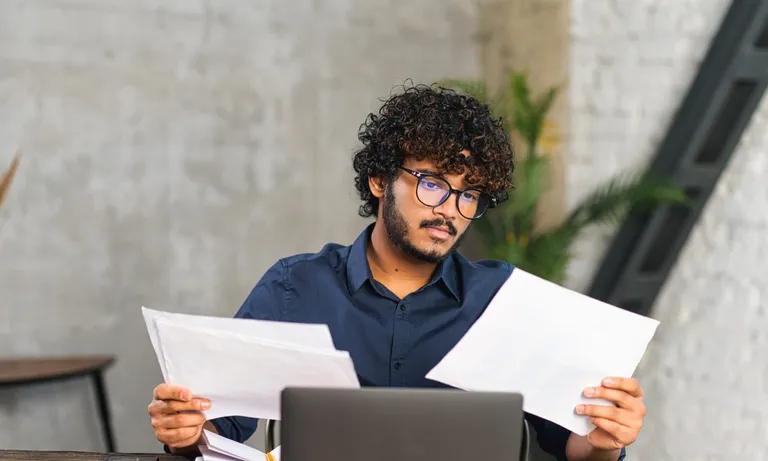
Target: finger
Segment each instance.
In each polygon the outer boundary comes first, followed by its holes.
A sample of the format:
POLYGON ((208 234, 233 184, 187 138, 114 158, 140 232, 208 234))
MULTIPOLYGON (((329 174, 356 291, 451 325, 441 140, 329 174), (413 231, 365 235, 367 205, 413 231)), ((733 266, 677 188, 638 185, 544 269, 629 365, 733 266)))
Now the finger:
POLYGON ((180 412, 198 412, 210 409, 211 405, 209 400, 200 398, 196 398, 186 402, 171 400, 166 401, 160 400, 156 400, 151 403, 148 408, 149 414, 153 416, 164 414, 165 415, 174 414, 180 412))
POLYGON ((637 432, 635 429, 623 425, 611 420, 603 418, 590 418, 590 420, 596 427, 601 429, 607 433, 611 437, 623 446, 629 445, 635 441, 637 436, 637 432))
POLYGON ((196 433, 195 435, 187 439, 182 440, 174 443, 168 444, 167 445, 172 448, 183 448, 198 444, 200 440, 200 433, 196 433))
POLYGON ((638 417, 633 413, 629 411, 612 406, 598 405, 578 405, 576 408, 576 413, 578 414, 592 417, 608 419, 623 425, 632 426, 636 425, 638 422, 638 417))
POLYGON ((149 404, 148 408, 149 416, 154 417, 161 415, 166 415, 175 414, 180 411, 184 411, 183 407, 178 409, 174 407, 190 406, 185 402, 168 401, 158 400, 154 400, 149 404))
POLYGON ((201 413, 196 412, 192 413, 180 413, 173 415, 163 415, 152 419, 152 425, 157 429, 161 428, 168 429, 172 429, 188 427, 197 427, 202 425, 206 420, 205 416, 201 413))
POLYGON ((190 390, 182 386, 163 383, 155 387, 153 394, 153 398, 157 400, 169 400, 188 401, 192 398, 192 394, 190 390))
POLYGON ((635 397, 639 398, 643 396, 643 391, 638 380, 631 378, 613 377, 610 377, 603 379, 602 384, 605 387, 624 391, 635 397))
POLYGON ((597 387, 589 387, 584 390, 583 395, 588 398, 593 399, 597 398, 607 400, 616 404, 621 408, 632 410, 639 410, 640 405, 644 407, 641 400, 624 391, 599 386, 597 387))
POLYGON ((184 442, 199 435, 198 433, 200 432, 198 427, 187 427, 183 428, 176 428, 172 429, 160 428, 156 430, 156 435, 159 441, 160 441, 171 446, 182 446, 179 442, 184 442))

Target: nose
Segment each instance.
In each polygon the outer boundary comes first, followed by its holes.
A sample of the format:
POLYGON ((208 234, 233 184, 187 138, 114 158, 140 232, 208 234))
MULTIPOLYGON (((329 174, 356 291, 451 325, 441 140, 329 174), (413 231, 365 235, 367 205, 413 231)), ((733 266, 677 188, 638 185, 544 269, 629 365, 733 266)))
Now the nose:
POLYGON ((453 221, 459 217, 457 206, 456 197, 459 192, 452 192, 445 201, 439 205, 433 208, 433 214, 439 215, 443 217, 446 221, 453 221))

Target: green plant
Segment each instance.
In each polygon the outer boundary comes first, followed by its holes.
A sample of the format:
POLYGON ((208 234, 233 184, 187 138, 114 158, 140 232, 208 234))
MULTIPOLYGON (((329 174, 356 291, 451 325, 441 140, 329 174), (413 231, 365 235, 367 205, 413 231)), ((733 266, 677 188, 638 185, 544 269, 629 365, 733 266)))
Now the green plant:
POLYGON ((461 80, 444 80, 441 84, 474 97, 487 104, 495 116, 501 117, 505 131, 522 145, 523 155, 518 161, 514 174, 514 187, 509 200, 474 224, 473 229, 489 257, 508 261, 517 267, 555 282, 562 282, 571 256, 570 248, 575 239, 590 225, 619 222, 630 209, 645 210, 664 204, 686 203, 686 198, 683 190, 667 182, 641 174, 622 174, 596 189, 574 208, 561 223, 552 229, 540 230, 536 228, 536 215, 539 202, 547 187, 549 161, 538 150, 547 115, 557 95, 557 89, 552 87, 539 96, 532 96, 526 77, 521 74, 511 74, 504 86, 491 98, 484 82, 461 80))

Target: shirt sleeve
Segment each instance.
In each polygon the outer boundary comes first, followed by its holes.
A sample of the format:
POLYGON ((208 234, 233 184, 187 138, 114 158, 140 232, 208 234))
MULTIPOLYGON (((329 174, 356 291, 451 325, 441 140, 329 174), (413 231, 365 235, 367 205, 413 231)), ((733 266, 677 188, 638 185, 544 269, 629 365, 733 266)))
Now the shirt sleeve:
POLYGON ((551 454, 559 461, 568 461, 566 457, 566 445, 571 432, 561 426, 532 414, 526 413, 525 418, 534 429, 536 433, 536 440, 540 448, 547 453, 551 454))
MULTIPOLYGON (((526 413, 525 416, 527 421, 535 428, 537 441, 542 450, 552 455, 559 461, 568 461, 566 455, 566 447, 568 439, 571 433, 570 431, 552 422, 531 414, 526 413)), ((624 461, 626 456, 626 450, 622 448, 617 461, 624 461)))
MULTIPOLYGON (((240 318, 264 320, 280 320, 287 285, 286 276, 287 272, 282 261, 278 261, 263 276, 253 289, 235 315, 235 318, 240 318)), ((238 416, 231 416, 210 420, 220 435, 239 442, 245 442, 256 431, 258 420, 253 418, 238 416)))

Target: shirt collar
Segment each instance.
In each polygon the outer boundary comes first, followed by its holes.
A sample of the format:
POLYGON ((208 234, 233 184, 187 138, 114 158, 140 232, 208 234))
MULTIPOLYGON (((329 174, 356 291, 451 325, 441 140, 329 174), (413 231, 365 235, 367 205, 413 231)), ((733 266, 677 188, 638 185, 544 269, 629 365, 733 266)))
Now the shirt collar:
POLYGON ((372 274, 369 267, 366 253, 367 247, 374 224, 369 224, 360 234, 351 246, 348 257, 346 269, 347 275, 347 280, 350 292, 356 292, 367 280, 372 279, 372 274))
MULTIPOLYGON (((368 280, 373 278, 367 259, 367 246, 375 223, 366 227, 357 238, 351 246, 347 260, 346 273, 348 286, 351 292, 355 292, 368 280)), ((428 285, 429 286, 439 282, 443 284, 457 301, 461 302, 459 283, 459 268, 456 259, 461 257, 454 252, 438 265, 432 278, 428 285)))
POLYGON ((459 258, 455 250, 439 264, 432 279, 431 283, 436 283, 437 281, 441 281, 455 299, 456 301, 461 302, 459 283, 459 265, 456 260, 459 258))

